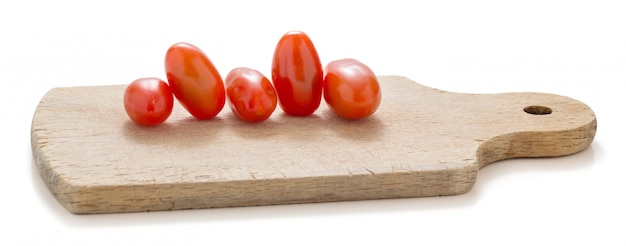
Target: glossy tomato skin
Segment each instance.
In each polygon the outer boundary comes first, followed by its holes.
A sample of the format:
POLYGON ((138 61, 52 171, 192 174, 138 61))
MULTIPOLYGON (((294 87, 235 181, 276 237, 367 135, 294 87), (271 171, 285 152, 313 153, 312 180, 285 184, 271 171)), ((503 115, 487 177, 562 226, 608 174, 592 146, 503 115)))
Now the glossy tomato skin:
POLYGON ((173 93, 183 107, 193 116, 198 119, 204 120, 213 118, 221 111, 225 103, 225 90, 223 81, 218 71, 213 64, 203 52, 197 47, 188 43, 177 43, 168 48, 165 58, 165 67, 167 78, 173 93))
POLYGON ((173 95, 169 85, 162 80, 157 78, 140 78, 130 83, 127 87, 124 93, 124 107, 127 114, 131 120, 141 125, 150 126, 157 125, 165 121, 171 114, 173 107, 173 95))
POLYGON ((324 98, 330 109, 340 117, 351 120, 364 118, 373 114, 378 108, 381 102, 382 95, 377 78, 374 73, 369 67, 355 59, 343 59, 330 62, 325 68, 324 82, 324 98))
POLYGON ((272 80, 278 96, 280 108, 287 114, 298 116, 306 116, 312 114, 320 105, 322 94, 322 89, 323 69, 317 52, 310 38, 305 33, 297 31, 292 31, 283 35, 277 44, 273 58, 272 67, 272 80))
POLYGON ((248 122, 259 122, 268 119, 275 110, 277 103, 277 96, 274 88, 272 84, 263 74, 256 70, 248 68, 241 67, 231 70, 225 79, 226 90, 229 107, 234 114, 241 119, 248 122))

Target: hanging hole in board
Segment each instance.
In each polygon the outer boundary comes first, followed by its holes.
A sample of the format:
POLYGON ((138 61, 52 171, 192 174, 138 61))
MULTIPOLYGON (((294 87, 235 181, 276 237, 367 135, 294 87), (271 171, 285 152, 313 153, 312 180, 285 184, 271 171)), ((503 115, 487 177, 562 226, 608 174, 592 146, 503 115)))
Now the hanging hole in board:
POLYGON ((542 106, 528 106, 524 108, 524 112, 534 115, 548 115, 552 113, 552 109, 548 107, 542 106))

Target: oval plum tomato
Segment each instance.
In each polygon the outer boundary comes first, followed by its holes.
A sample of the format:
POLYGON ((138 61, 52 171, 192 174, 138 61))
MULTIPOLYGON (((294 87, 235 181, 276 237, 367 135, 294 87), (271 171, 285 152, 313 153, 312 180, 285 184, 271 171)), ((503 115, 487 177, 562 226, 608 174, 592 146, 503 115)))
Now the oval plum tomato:
POLYGON ((339 116, 346 119, 358 119, 370 116, 378 109, 382 98, 380 87, 377 78, 371 69, 362 63, 354 59, 341 59, 329 63, 325 68, 325 74, 323 83, 324 89, 324 98, 330 109, 339 116))
POLYGON ((225 103, 225 91, 223 81, 218 71, 209 59, 200 49, 193 45, 188 43, 177 43, 168 48, 165 58, 165 68, 168 81, 174 95, 185 109, 194 117, 201 120, 213 118, 221 111, 225 103))
POLYGON ((225 81, 227 97, 229 106, 234 114, 242 120, 250 122, 256 122, 263 121, 270 117, 277 105, 277 96, 274 88, 269 80, 262 74, 256 70, 248 68, 241 67, 233 69, 226 77, 225 81))
POLYGON ((312 114, 319 106, 321 101, 323 72, 321 63, 317 52, 311 40, 305 33, 297 31, 292 31, 284 34, 277 44, 273 58, 272 67, 272 80, 278 96, 280 106, 285 113, 298 116, 306 116, 312 114))
POLYGON ((148 126, 160 124, 166 120, 171 114, 173 107, 173 96, 170 87, 163 80, 156 78, 140 78, 130 83, 127 87, 124 93, 124 108, 131 120, 139 124, 148 126))

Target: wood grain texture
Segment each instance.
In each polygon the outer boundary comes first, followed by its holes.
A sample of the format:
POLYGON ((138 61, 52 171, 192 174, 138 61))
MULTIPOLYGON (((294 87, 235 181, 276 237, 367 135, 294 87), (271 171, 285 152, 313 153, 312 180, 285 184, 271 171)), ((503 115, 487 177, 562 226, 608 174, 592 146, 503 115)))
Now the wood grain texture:
POLYGON ((309 117, 293 117, 285 115, 279 108, 268 121, 256 124, 242 122, 234 117, 227 106, 216 118, 206 121, 194 120, 178 103, 167 122, 157 127, 140 127, 131 122, 124 112, 122 100, 125 85, 113 86, 54 88, 46 94, 36 109, 32 123, 31 138, 34 159, 44 181, 60 203, 72 213, 109 213, 337 201, 451 195, 467 192, 473 185, 480 167, 498 160, 520 157, 536 157, 568 155, 585 149, 594 139, 597 121, 592 110, 585 104, 565 96, 537 93, 467 94, 451 93, 426 87, 400 76, 380 76, 383 100, 379 109, 372 117, 357 121, 345 121, 333 115, 323 103, 315 114, 309 117), (551 114, 538 115, 533 113, 545 113, 548 108, 551 114))

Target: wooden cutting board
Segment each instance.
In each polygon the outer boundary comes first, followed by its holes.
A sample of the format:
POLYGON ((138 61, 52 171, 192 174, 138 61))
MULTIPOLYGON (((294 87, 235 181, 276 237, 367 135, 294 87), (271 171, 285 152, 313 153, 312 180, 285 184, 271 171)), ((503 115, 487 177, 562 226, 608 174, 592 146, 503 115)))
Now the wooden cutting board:
POLYGON ((357 121, 347 121, 334 116, 323 102, 318 111, 310 117, 293 117, 285 115, 279 108, 268 121, 256 124, 243 122, 234 117, 227 105, 217 118, 206 121, 195 120, 178 103, 167 122, 157 127, 141 127, 131 122, 125 114, 122 97, 125 85, 109 86, 57 88, 50 90, 42 99, 35 112, 32 123, 31 138, 34 160, 44 181, 60 203, 72 213, 110 213, 298 203, 451 195, 467 192, 474 185, 479 168, 498 160, 520 157, 542 157, 568 155, 585 149, 593 140, 596 130, 596 117, 588 106, 576 100, 559 95, 536 93, 468 94, 451 93, 426 87, 403 77, 380 76, 383 100, 379 109, 372 117, 357 121))

